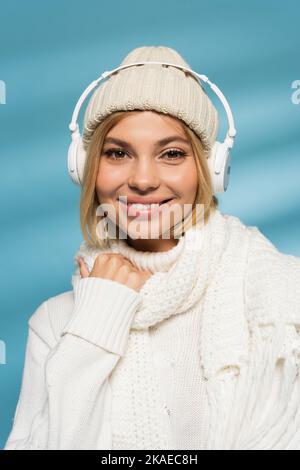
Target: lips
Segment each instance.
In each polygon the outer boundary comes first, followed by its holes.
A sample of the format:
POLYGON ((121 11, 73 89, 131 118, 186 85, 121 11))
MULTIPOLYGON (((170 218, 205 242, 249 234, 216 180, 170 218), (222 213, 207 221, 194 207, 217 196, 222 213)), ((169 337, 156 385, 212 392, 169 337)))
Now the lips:
MULTIPOLYGON (((154 200, 130 199, 127 198, 127 206, 129 206, 133 204, 142 204, 146 205, 153 204, 153 205, 158 204, 160 205, 164 203, 168 202, 174 198, 169 198, 162 200, 154 200)), ((124 204, 126 205, 126 203, 125 199, 119 199, 121 198, 117 199, 124 204)))

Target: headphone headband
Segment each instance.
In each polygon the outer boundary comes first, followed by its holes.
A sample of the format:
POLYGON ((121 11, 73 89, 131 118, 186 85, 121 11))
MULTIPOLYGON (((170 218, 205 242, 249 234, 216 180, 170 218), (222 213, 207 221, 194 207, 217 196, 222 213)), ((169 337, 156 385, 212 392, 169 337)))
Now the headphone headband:
POLYGON ((226 112, 228 123, 228 129, 226 137, 224 141, 230 149, 233 147, 233 140, 236 135, 236 131, 232 112, 229 104, 223 93, 221 91, 215 84, 210 81, 206 75, 202 75, 189 68, 176 64, 166 62, 146 61, 141 62, 136 62, 118 67, 110 71, 103 72, 98 79, 94 80, 84 91, 76 103, 69 126, 71 132, 79 131, 79 127, 77 121, 80 110, 86 98, 93 89, 103 80, 119 70, 138 65, 151 64, 156 64, 173 66, 190 73, 197 79, 201 79, 203 82, 207 83, 219 98, 226 112))

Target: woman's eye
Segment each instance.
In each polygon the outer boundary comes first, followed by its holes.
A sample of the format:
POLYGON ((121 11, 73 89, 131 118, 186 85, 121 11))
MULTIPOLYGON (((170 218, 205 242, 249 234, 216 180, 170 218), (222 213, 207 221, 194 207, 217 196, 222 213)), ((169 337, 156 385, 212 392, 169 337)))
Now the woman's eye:
POLYGON ((167 158, 167 160, 177 160, 181 158, 185 157, 186 153, 182 151, 176 150, 171 150, 169 151, 164 153, 163 156, 167 155, 171 156, 171 158, 167 158), (175 158, 174 156, 175 154, 175 158))
POLYGON ((106 155, 110 158, 112 158, 116 160, 120 160, 124 159, 122 157, 125 153, 124 151, 116 149, 110 149, 103 153, 106 155), (117 158, 116 156, 113 157, 111 156, 116 154, 118 154, 117 158), (121 155, 119 154, 123 154, 121 155))

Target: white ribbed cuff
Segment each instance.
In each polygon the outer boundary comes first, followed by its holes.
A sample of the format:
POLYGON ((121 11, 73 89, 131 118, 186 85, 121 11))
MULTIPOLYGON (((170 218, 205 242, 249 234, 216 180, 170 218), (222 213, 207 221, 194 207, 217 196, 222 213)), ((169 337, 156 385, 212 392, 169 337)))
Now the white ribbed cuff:
POLYGON ((70 333, 81 337, 107 350, 116 354, 123 355, 125 351, 131 323, 134 315, 141 301, 141 297, 137 291, 116 281, 94 277, 81 278, 75 283, 74 290, 74 311, 71 318, 62 330, 61 337, 66 333, 70 333))

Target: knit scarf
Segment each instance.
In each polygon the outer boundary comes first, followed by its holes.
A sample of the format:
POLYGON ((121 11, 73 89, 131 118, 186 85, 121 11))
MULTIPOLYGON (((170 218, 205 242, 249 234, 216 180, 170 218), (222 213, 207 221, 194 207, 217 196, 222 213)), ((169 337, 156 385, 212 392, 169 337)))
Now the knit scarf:
MULTIPOLYGON (((201 321, 201 332, 199 340, 199 353, 211 408, 210 427, 207 449, 281 448, 285 445, 293 448, 300 443, 300 380, 298 376, 300 364, 300 345, 297 327, 300 323, 300 293, 296 299, 291 290, 297 286, 300 292, 300 260, 282 255, 256 227, 247 227, 237 217, 223 214, 217 208, 210 216, 206 224, 188 229, 180 238, 177 245, 168 252, 160 253, 138 252, 123 240, 114 240, 110 247, 105 249, 93 249, 83 242, 73 260, 80 254, 90 270, 98 254, 106 252, 119 252, 125 255, 141 269, 150 269, 153 273, 139 292, 142 302, 133 319, 130 333, 141 341, 145 340, 143 332, 171 316, 180 314, 192 308, 198 308, 201 321), (262 254, 264 267, 269 263, 267 274, 260 273, 258 252, 262 254), (280 275, 282 268, 287 272, 288 286, 280 275)), ((164 449, 172 448, 171 433, 163 423, 153 393, 146 398, 151 404, 151 421, 155 427, 151 435, 144 436, 149 448, 164 449), (156 418, 152 411, 157 408, 156 418)), ((80 278, 78 267, 72 277, 72 285, 80 278)), ((130 354, 130 343, 128 360, 134 361, 134 353, 130 354)), ((142 395, 142 387, 135 392, 142 395)), ((141 435, 147 426, 141 427, 141 435)))

